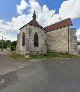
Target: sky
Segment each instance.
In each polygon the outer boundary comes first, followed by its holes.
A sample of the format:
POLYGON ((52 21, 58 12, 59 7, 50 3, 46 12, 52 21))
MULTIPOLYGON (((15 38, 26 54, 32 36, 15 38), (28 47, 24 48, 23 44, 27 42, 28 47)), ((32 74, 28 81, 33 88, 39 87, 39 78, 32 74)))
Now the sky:
POLYGON ((17 35, 20 31, 19 30, 22 26, 26 24, 30 21, 32 20, 32 16, 35 9, 37 17, 37 20, 41 26, 42 25, 44 27, 48 26, 55 23, 63 20, 69 18, 71 18, 73 23, 73 28, 76 28, 77 32, 76 31, 77 40, 80 41, 80 6, 79 8, 80 4, 80 0, 0 0, 0 40, 3 35, 4 40, 10 40, 12 41, 17 40, 17 35))

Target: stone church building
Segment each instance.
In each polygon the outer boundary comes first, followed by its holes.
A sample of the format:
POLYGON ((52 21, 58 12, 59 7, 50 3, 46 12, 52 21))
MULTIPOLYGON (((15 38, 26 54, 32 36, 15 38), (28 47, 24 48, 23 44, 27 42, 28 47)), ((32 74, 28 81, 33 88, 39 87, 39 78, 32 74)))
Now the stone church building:
POLYGON ((39 24, 36 20, 36 15, 34 11, 33 16, 33 20, 32 20, 28 23, 19 29, 20 31, 20 32, 17 36, 17 45, 16 49, 17 53, 22 54, 27 54, 25 53, 34 54, 42 54, 48 52, 63 52, 63 53, 67 52, 73 54, 78 54, 77 45, 76 29, 75 28, 71 28, 72 24, 72 22, 70 18, 64 20, 57 23, 51 25, 44 28, 40 25, 39 24))

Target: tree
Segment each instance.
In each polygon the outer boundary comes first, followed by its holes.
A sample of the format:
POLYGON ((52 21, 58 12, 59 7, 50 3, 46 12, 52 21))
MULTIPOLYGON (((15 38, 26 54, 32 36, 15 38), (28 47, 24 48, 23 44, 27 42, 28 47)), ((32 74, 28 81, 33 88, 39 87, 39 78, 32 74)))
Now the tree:
POLYGON ((12 51, 16 50, 17 41, 13 41, 12 43, 11 41, 11 49, 12 51))

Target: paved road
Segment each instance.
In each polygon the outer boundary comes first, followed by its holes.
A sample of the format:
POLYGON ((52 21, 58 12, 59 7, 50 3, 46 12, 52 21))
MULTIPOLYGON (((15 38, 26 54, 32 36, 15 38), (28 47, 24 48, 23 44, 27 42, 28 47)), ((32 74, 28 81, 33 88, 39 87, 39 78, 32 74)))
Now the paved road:
POLYGON ((5 75, 0 76, 0 92, 80 92, 80 59, 56 59, 52 60, 43 61, 33 62, 27 62, 30 64, 25 64, 27 65, 23 68, 9 73, 5 75))
POLYGON ((2 75, 14 70, 24 67, 26 64, 26 62, 24 61, 19 61, 13 60, 10 56, 10 52, 6 50, 3 51, 5 52, 1 52, 0 50, 0 75, 2 75))

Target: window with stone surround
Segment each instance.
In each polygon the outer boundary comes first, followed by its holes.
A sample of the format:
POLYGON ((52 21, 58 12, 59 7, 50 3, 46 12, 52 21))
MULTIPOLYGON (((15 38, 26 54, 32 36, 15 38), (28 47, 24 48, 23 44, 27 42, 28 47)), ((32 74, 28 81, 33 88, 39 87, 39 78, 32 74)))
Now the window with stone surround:
POLYGON ((38 47, 39 45, 38 38, 38 34, 36 32, 34 35, 34 47, 38 47))
POLYGON ((25 44, 25 33, 23 31, 22 38, 22 46, 26 45, 25 44))

